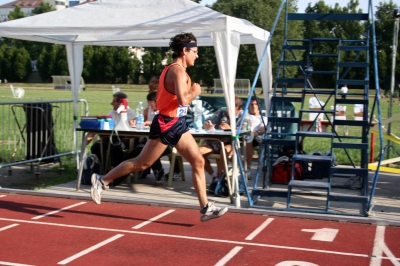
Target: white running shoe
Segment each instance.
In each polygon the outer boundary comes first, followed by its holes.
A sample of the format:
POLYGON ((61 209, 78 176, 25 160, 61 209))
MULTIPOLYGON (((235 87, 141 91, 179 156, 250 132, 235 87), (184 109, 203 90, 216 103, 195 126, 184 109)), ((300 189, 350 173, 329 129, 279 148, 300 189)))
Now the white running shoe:
POLYGON ((201 222, 203 222, 216 218, 218 218, 223 215, 228 211, 228 207, 222 208, 218 207, 214 205, 214 202, 208 202, 207 208, 205 208, 199 212, 201 212, 201 222))
POLYGON ((91 190, 91 197, 94 202, 98 204, 102 203, 101 202, 101 196, 104 190, 108 189, 109 187, 104 184, 102 180, 103 176, 102 175, 94 174, 91 177, 91 181, 92 185, 91 190))

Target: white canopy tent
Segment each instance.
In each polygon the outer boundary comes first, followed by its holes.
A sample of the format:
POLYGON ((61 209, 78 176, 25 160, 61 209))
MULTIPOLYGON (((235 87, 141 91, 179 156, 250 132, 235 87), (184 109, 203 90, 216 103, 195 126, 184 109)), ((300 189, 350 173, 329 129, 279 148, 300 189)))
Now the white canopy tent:
MULTIPOLYGON (((260 60, 270 33, 258 27, 245 20, 227 16, 188 0, 100 0, 66 9, 11 21, 0 24, 0 36, 4 37, 43 42, 61 44, 66 45, 69 70, 72 80, 72 88, 73 100, 77 102, 83 63, 83 45, 155 47, 168 46, 170 37, 182 32, 191 32, 196 36, 199 46, 214 46, 221 80, 229 113, 234 115, 234 86, 239 48, 241 44, 255 44, 257 55, 260 60)), ((263 61, 261 72, 262 85, 267 108, 269 102, 270 90, 272 86, 271 65, 268 46, 267 57, 263 61)), ((232 134, 236 135, 235 129, 236 125, 235 119, 231 119, 232 134)), ((233 168, 237 174, 237 162, 235 157, 233 168)), ((240 207, 240 202, 237 198, 235 206, 240 207)), ((78 117, 75 104, 74 117, 78 117)))

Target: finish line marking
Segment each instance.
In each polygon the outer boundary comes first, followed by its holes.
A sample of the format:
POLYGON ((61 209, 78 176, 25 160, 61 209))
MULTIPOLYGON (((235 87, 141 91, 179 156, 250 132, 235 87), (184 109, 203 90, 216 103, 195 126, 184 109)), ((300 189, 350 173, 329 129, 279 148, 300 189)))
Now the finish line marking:
POLYGON ((134 229, 139 229, 144 226, 161 218, 175 211, 176 210, 169 210, 157 216, 152 218, 145 222, 143 222, 131 228, 134 229))
MULTIPOLYGON (((167 237, 171 238, 191 240, 212 242, 219 243, 224 243, 231 244, 239 246, 252 246, 274 248, 280 249, 302 251, 318 253, 329 254, 334 254, 338 255, 360 257, 364 258, 368 258, 371 256, 368 254, 363 254, 351 253, 335 251, 323 250, 308 248, 293 247, 268 244, 246 242, 238 241, 217 239, 196 237, 177 235, 145 232, 118 229, 104 228, 63 224, 25 220, 14 219, 6 218, 0 218, 0 221, 7 221, 23 223, 41 225, 45 225, 61 227, 92 230, 110 232, 116 232, 130 234, 135 234, 152 236, 167 237)), ((380 256, 383 259, 387 259, 387 257, 380 256)))
POLYGON ((3 197, 7 196, 5 195, 0 195, 0 198, 3 197))
POLYGON ((85 202, 79 202, 79 203, 65 207, 58 210, 57 210, 44 214, 31 218, 31 219, 35 220, 54 214, 68 209, 87 203, 85 202))
POLYGON ((102 242, 80 252, 66 259, 59 262, 57 263, 63 265, 64 265, 84 255, 88 254, 88 253, 97 249, 125 235, 122 234, 118 234, 102 242))

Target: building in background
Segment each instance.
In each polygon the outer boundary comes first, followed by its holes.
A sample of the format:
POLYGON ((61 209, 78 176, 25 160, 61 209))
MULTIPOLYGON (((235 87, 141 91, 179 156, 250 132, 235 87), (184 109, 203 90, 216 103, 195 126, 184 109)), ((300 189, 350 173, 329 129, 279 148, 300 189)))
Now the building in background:
POLYGON ((0 22, 7 21, 8 19, 8 14, 12 11, 14 10, 15 6, 20 6, 21 10, 26 16, 30 16, 34 8, 39 7, 42 2, 47 2, 51 4, 56 10, 60 10, 65 8, 70 7, 87 2, 93 2, 93 0, 70 0, 72 1, 66 0, 18 0, 16 1, 11 1, 8 3, 1 6, 0 7, 0 22))

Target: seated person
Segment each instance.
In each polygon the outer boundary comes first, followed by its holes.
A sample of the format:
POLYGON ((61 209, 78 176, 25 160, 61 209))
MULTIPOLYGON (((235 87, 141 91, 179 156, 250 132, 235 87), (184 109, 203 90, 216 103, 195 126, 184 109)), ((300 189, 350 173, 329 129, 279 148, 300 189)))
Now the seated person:
POLYGON ((267 117, 262 117, 259 108, 258 104, 260 99, 254 96, 253 95, 250 102, 248 115, 250 120, 250 130, 254 132, 254 138, 252 142, 246 144, 247 175, 249 180, 251 180, 251 167, 254 151, 254 147, 259 146, 262 140, 262 137, 265 132, 265 126, 263 126, 267 124, 267 117), (264 119, 264 124, 263 122, 264 119))
MULTIPOLYGON (((121 137, 120 138, 120 142, 116 136, 115 139, 113 137, 113 142, 110 146, 110 150, 111 166, 114 167, 121 163, 125 158, 123 151, 125 148, 129 146, 129 141, 131 140, 121 137)), ((100 136, 101 140, 93 144, 91 148, 91 153, 97 156, 101 162, 101 164, 105 164, 107 149, 109 145, 109 136, 104 137, 100 136), (101 152, 101 145, 100 141, 102 142, 103 150, 103 157, 101 152), (102 161, 102 157, 104 161, 102 161)), ((113 94, 113 99, 111 103, 113 109, 108 113, 112 118, 115 121, 119 120, 119 114, 115 111, 119 108, 121 99, 127 99, 127 96, 124 92, 120 91, 113 94)), ((127 114, 130 125, 134 127, 136 120, 135 121, 136 116, 134 111, 128 107, 127 114)), ((113 185, 115 186, 121 183, 126 177, 122 177, 113 181, 113 185)), ((88 143, 93 139, 94 134, 89 134, 87 138, 88 143)))
MULTIPOLYGON (((150 126, 155 115, 158 114, 158 109, 156 104, 156 100, 157 92, 153 91, 147 95, 147 99, 148 107, 144 109, 144 126, 150 126)), ((158 158, 151 167, 145 170, 141 173, 141 178, 145 178, 150 172, 150 168, 153 170, 154 175, 156 178, 156 183, 159 184, 163 183, 164 179, 164 169, 163 169, 160 158, 158 158)), ((130 158, 134 158, 138 156, 141 152, 144 146, 148 139, 147 137, 142 140, 139 144, 127 157, 130 158)), ((173 180, 178 180, 181 176, 178 163, 176 161, 174 171, 173 180)), ((167 148, 161 156, 161 157, 171 153, 173 148, 168 147, 167 148)), ((168 177, 168 174, 166 174, 165 177, 168 177)))
MULTIPOLYGON (((205 122, 203 126, 204 129, 209 130, 214 128, 217 129, 230 129, 230 124, 229 115, 228 111, 226 107, 219 108, 219 110, 209 117, 205 119, 205 122)), ((205 156, 205 170, 212 178, 212 184, 216 185, 215 184, 219 181, 219 177, 223 174, 224 170, 224 160, 218 160, 217 167, 217 172, 216 174, 210 164, 210 162, 205 156)), ((199 148, 202 155, 215 154, 220 154, 222 159, 221 142, 219 141, 210 141, 205 144, 200 146, 199 148)), ((236 120, 240 119, 243 112, 242 108, 243 100, 237 96, 235 99, 235 112, 236 120)), ((232 152, 231 140, 227 139, 224 143, 226 153, 229 158, 232 152)), ((212 187, 214 185, 211 185, 210 189, 213 190, 212 187)))
POLYGON ((150 81, 148 87, 149 85, 149 92, 148 90, 149 94, 151 92, 157 92, 159 87, 159 77, 155 77, 157 76, 153 77, 152 77, 150 81))

